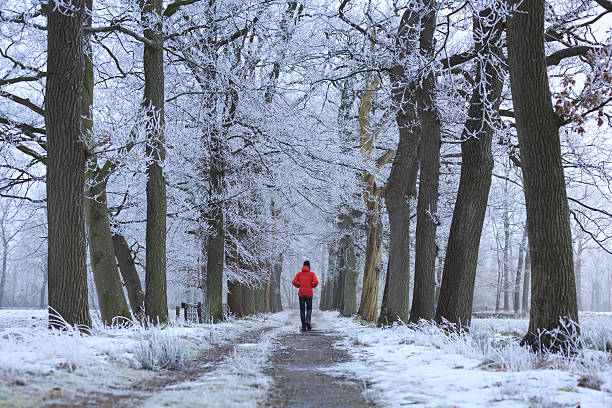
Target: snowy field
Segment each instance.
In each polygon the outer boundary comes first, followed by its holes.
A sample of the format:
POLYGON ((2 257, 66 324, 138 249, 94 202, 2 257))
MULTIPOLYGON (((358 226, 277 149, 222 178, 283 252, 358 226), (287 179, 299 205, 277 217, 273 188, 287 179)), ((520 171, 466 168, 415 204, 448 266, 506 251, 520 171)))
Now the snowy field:
POLYGON ((337 366, 328 371, 344 376, 347 371, 364 381, 365 392, 384 406, 460 407, 595 407, 612 408, 612 316, 588 315, 580 316, 586 349, 575 356, 567 358, 551 354, 537 355, 522 348, 518 344, 528 325, 528 320, 514 319, 474 319, 471 334, 448 337, 437 327, 425 324, 417 328, 398 326, 383 330, 351 320, 339 318, 330 312, 327 317, 348 337, 340 346, 350 350, 355 361, 337 366), (587 347, 597 348, 603 351, 595 351, 587 347))
MULTIPOLYGON (((190 326, 174 321, 165 329, 144 330, 140 328, 108 329, 96 325, 90 337, 75 332, 61 333, 47 329, 45 310, 0 310, 0 407, 37 407, 61 402, 79 406, 75 401, 103 393, 131 402, 124 406, 159 407, 163 406, 250 407, 261 406, 273 381, 263 372, 280 337, 296 331, 297 312, 293 310, 272 315, 261 315, 219 324, 190 326), (202 355, 213 350, 220 350, 216 360, 203 363, 202 355), (179 373, 201 372, 183 379, 179 373), (140 384, 155 384, 150 390, 140 384), (174 376, 181 380, 163 382, 174 376)), ((337 313, 313 311, 313 325, 322 332, 342 338, 335 347, 347 349, 354 360, 322 369, 328 374, 359 379, 365 396, 381 406, 456 407, 612 407, 612 315, 581 315, 581 322, 585 348, 575 356, 537 355, 519 347, 518 342, 527 328, 527 319, 476 319, 470 334, 448 336, 435 326, 424 324, 419 327, 397 326, 383 330, 355 319, 340 318, 337 313)))

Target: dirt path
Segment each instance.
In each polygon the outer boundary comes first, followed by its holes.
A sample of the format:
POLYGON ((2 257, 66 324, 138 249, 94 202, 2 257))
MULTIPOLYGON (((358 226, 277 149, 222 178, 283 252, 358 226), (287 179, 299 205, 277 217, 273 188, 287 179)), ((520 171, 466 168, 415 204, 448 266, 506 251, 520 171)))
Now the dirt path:
MULTIPOLYGON (((361 395, 363 384, 353 378, 330 376, 325 374, 319 369, 352 360, 344 350, 332 347, 340 339, 326 322, 319 322, 312 332, 300 332, 296 325, 296 333, 285 336, 279 339, 279 345, 272 354, 270 359, 271 367, 264 372, 274 379, 267 401, 261 407, 315 408, 320 407, 354 407, 358 408, 376 406, 373 402, 366 399, 361 395)), ((296 319, 299 325, 299 319, 296 314, 296 319)))

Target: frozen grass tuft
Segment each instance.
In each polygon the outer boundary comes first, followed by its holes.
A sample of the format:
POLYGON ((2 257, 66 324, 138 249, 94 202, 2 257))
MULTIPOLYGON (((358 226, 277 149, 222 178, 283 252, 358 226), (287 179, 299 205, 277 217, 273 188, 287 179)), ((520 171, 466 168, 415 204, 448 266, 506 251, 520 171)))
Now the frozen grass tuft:
POLYGON ((153 328, 141 332, 143 338, 137 345, 134 351, 135 358, 141 364, 143 368, 155 370, 160 369, 182 369, 185 367, 186 353, 181 340, 178 335, 157 328, 153 328))

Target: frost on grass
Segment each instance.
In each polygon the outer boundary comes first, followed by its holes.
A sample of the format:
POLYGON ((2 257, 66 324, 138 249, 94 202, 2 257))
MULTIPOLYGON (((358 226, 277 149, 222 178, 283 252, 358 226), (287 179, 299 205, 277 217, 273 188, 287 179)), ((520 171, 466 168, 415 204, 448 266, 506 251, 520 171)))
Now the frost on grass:
POLYGON ((165 331, 158 328, 151 329, 142 331, 142 339, 137 345, 134 351, 135 357, 144 369, 184 369, 187 356, 181 339, 177 334, 165 331))
MULTIPOLYGON (((277 327, 285 324, 285 318, 283 314, 274 315, 265 321, 260 318, 241 319, 212 325, 185 326, 181 321, 173 321, 162 330, 156 328, 149 332, 137 325, 125 325, 123 321, 112 327, 105 327, 95 320, 88 336, 77 330, 48 330, 47 310, 0 310, 0 397, 0 405, 30 407, 40 406, 40 398, 50 392, 61 382, 61 393, 68 398, 102 390, 120 393, 125 391, 126 385, 138 383, 159 375, 149 370, 143 370, 143 366, 160 367, 184 364, 188 366, 193 363, 191 359, 214 345, 232 343, 247 332, 265 327, 277 327)), ((235 359, 242 367, 255 366, 262 363, 254 357, 249 363, 239 352, 235 359)), ((265 378, 257 379, 253 374, 249 389, 265 388, 265 378)), ((219 381, 218 386, 227 390, 226 394, 233 395, 231 383, 219 381)), ((194 402, 202 403, 202 394, 193 395, 194 402)), ((238 378, 237 373, 228 372, 230 378, 238 378)), ((185 406, 179 399, 176 406, 185 406)), ((241 395, 248 396, 246 389, 241 395)), ((220 403, 216 406, 229 406, 220 403)), ((235 387, 244 387, 241 383, 235 387)))
POLYGON ((572 346, 574 352, 568 355, 548 352, 535 353, 519 344, 528 324, 527 320, 513 319, 475 319, 470 332, 450 332, 432 323, 423 321, 416 325, 396 325, 387 329, 365 327, 352 320, 340 318, 331 313, 327 315, 348 338, 337 346, 348 348, 355 361, 333 367, 329 373, 341 375, 348 371, 369 384, 370 397, 373 393, 382 405, 399 406, 406 404, 420 404, 427 407, 432 406, 484 407, 493 406, 608 407, 612 406, 612 358, 609 345, 612 339, 612 317, 581 317, 581 338, 566 336, 567 341, 576 342, 572 346))
POLYGON ((271 381, 269 377, 265 375, 264 370, 267 366, 270 354, 276 344, 276 338, 289 331, 293 332, 294 328, 286 324, 286 313, 281 313, 266 322, 266 326, 276 327, 264 333, 257 343, 248 343, 236 344, 233 349, 214 369, 196 380, 177 384, 155 395, 143 403, 144 406, 171 406, 175 404, 182 406, 197 406, 202 403, 202 396, 206 395, 206 407, 242 407, 247 408, 259 406, 267 396, 271 381))

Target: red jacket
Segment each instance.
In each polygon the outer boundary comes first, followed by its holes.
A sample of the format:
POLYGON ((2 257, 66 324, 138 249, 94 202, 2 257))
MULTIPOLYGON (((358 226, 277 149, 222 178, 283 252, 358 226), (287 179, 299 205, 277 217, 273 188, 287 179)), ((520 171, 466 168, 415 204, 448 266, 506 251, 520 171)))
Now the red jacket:
POLYGON ((299 296, 313 297, 313 292, 312 288, 316 287, 319 283, 317 278, 315 274, 311 272, 308 266, 303 266, 302 271, 297 274, 292 282, 295 287, 299 288, 298 295, 299 296))

